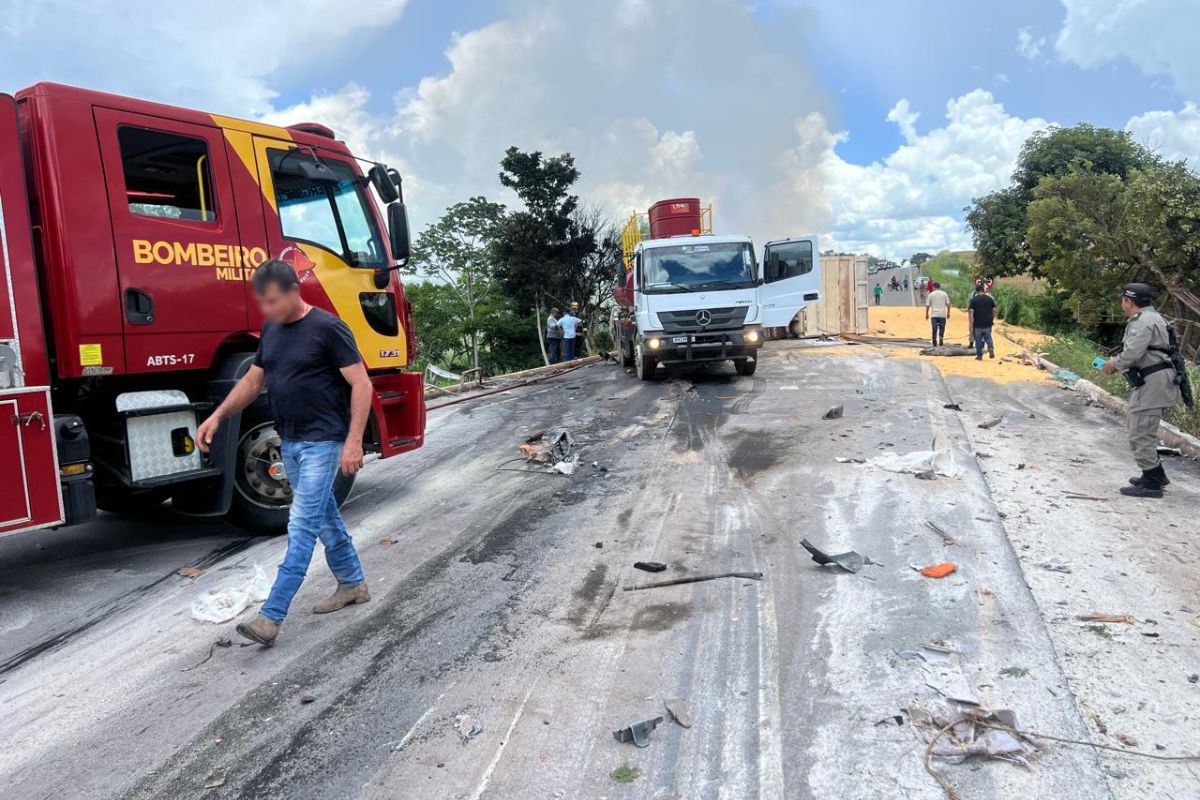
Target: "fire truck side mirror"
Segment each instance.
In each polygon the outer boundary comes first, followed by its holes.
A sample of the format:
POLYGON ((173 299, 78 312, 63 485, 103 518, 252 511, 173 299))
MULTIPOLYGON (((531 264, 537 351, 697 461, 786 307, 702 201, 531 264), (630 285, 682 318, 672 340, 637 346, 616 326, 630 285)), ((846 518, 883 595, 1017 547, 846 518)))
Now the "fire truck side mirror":
POLYGON ((390 243, 393 257, 397 262, 406 263, 411 256, 411 246, 408 217, 404 202, 394 202, 388 205, 388 222, 390 243))
POLYGON ((397 186, 393 181, 387 167, 381 164, 375 164, 368 172, 368 177, 384 204, 390 204, 400 199, 399 192, 397 186))

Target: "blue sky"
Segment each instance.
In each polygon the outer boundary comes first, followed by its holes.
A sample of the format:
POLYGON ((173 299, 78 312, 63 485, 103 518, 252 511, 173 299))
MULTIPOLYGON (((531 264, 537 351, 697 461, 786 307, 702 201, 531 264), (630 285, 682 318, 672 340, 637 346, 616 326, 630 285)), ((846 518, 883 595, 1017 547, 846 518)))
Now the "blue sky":
POLYGON ((497 163, 507 145, 575 153, 582 173, 581 197, 617 216, 664 196, 694 194, 716 202, 718 227, 763 238, 817 232, 832 246, 891 255, 970 246, 960 213, 970 199, 1004 184, 1024 138, 1051 123, 1123 127, 1168 156, 1200 158, 1200 50, 1191 41, 1200 24, 1200 3, 1193 0, 1005 0, 756 0, 305 0, 212 0, 164 5, 154 0, 0 0, 0 70, 10 91, 40 80, 55 80, 275 122, 315 119, 331 125, 359 151, 394 163, 404 171, 415 225, 431 222, 448 204, 479 193, 511 203, 496 179, 497 163))

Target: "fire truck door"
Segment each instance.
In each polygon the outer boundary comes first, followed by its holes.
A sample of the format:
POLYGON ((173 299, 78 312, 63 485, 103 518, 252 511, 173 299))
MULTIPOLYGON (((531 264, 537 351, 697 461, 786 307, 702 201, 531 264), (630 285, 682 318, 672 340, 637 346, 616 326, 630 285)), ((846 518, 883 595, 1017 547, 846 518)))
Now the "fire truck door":
POLYGON ((15 102, 9 95, 0 95, 0 534, 60 523, 63 517, 48 387, 40 316, 34 301, 17 308, 16 297, 28 297, 35 279, 30 225, 18 134, 15 102), (27 386, 27 378, 39 385, 27 386))
POLYGON ((261 249, 241 246, 224 138, 219 128, 97 107, 95 116, 110 203, 123 306, 126 358, 130 372, 203 367, 227 334, 247 328, 247 312, 244 285, 250 266, 266 258, 261 249))
POLYGON ((799 237, 778 241, 768 242, 764 247, 763 283, 759 288, 759 299, 762 306, 762 326, 767 327, 787 327, 805 303, 819 301, 821 280, 816 240, 812 237, 799 237))

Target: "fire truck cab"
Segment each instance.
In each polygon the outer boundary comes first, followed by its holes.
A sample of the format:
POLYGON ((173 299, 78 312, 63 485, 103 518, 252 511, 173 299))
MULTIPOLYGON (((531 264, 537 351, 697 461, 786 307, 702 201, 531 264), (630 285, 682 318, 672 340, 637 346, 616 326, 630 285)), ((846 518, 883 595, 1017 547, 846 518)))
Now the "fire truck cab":
MULTIPOLYGON (((233 514, 243 526, 280 531, 286 523, 290 494, 266 395, 221 429, 209 456, 195 448, 194 430, 252 363, 261 324, 249 278, 267 258, 284 258, 300 273, 305 300, 342 318, 352 330, 376 390, 364 446, 384 458, 422 446, 425 415, 420 374, 404 371, 414 358, 409 308, 396 270, 409 256, 409 231, 397 172, 358 158, 326 127, 311 122, 283 128, 53 84, 39 84, 0 101, 0 533, 79 522, 94 515, 96 507, 118 510, 171 500, 176 510, 197 515, 233 514)), ((336 492, 344 499, 352 481, 341 477, 336 492)))

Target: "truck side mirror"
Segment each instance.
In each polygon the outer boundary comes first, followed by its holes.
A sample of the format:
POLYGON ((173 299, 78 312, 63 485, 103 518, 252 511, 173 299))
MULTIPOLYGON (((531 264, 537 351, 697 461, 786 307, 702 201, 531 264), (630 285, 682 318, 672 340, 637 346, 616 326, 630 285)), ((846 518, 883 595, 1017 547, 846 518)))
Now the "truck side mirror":
POLYGON ((396 261, 405 263, 411 258, 411 244, 407 211, 404 203, 397 201, 388 205, 388 221, 390 245, 393 257, 396 261))
POLYGON ((388 168, 380 164, 375 164, 368 172, 368 178, 385 204, 390 204, 400 199, 398 190, 389 173, 388 168))

